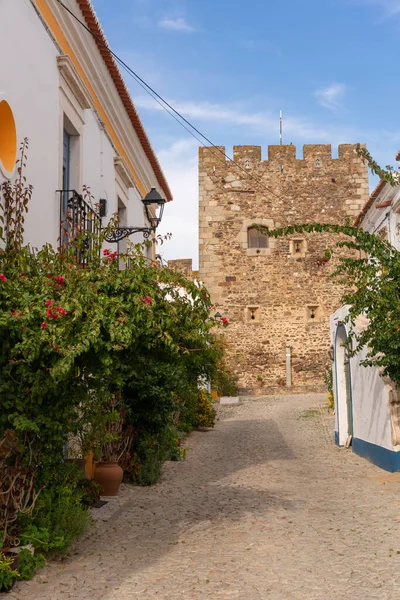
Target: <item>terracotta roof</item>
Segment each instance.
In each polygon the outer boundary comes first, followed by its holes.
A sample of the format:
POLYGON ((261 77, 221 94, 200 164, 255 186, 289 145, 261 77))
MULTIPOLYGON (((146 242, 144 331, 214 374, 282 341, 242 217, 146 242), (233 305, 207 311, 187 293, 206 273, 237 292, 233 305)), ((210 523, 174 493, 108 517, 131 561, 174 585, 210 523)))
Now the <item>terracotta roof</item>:
POLYGON ((169 202, 173 199, 172 194, 157 158, 153 150, 138 113, 118 67, 113 57, 107 49, 108 43, 90 0, 76 0, 85 18, 87 25, 94 37, 95 42, 113 80, 116 87, 134 128, 138 136, 145 153, 151 164, 158 182, 169 202))
POLYGON ((362 210, 357 217, 354 224, 357 228, 365 215, 371 207, 376 199, 384 188, 386 184, 382 179, 378 184, 365 204, 362 210))

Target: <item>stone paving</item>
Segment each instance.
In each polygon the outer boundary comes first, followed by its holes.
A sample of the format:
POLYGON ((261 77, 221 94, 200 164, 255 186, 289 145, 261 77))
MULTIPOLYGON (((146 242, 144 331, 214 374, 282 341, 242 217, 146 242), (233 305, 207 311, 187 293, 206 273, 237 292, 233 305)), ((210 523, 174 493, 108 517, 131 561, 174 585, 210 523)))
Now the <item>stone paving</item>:
POLYGON ((106 522, 97 521, 86 536, 78 542, 70 556, 61 563, 51 562, 31 582, 17 584, 7 599, 76 600, 190 600, 346 600, 394 600, 400 596, 400 566, 399 507, 400 477, 380 470, 346 450, 333 446, 333 417, 324 409, 325 396, 308 395, 246 399, 238 406, 219 406, 219 420, 215 430, 193 433, 186 442, 188 456, 185 462, 166 464, 161 483, 151 488, 128 487, 123 493, 125 501, 106 522))

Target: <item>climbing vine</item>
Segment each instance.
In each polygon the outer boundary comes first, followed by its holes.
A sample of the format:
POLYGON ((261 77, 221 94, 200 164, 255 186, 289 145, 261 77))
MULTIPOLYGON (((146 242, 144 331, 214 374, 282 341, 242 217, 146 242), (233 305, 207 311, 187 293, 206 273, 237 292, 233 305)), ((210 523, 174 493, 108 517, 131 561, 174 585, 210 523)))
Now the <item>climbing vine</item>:
POLYGON ((289 226, 273 230, 257 225, 256 227, 265 234, 272 237, 288 236, 301 233, 325 233, 336 234, 339 239, 329 251, 334 253, 344 248, 351 251, 347 257, 340 256, 332 276, 336 281, 346 287, 341 302, 350 305, 347 320, 353 325, 349 335, 349 344, 351 355, 355 355, 363 348, 368 349, 363 365, 382 367, 384 373, 400 386, 400 253, 387 242, 350 224, 340 225, 312 223, 289 226), (361 314, 368 318, 368 325, 363 331, 357 332, 354 326, 356 318, 361 314))
MULTIPOLYGON (((272 230, 259 225, 253 225, 266 235, 277 238, 302 233, 327 233, 339 236, 333 248, 326 248, 325 258, 329 260, 334 253, 346 248, 349 252, 346 256, 340 255, 332 277, 345 288, 342 298, 342 302, 349 305, 349 313, 346 319, 352 326, 349 334, 348 343, 350 355, 354 355, 366 348, 366 357, 362 365, 381 367, 384 375, 389 376, 396 384, 400 386, 400 253, 389 242, 354 226, 349 222, 343 225, 313 223, 294 225, 272 230), (355 320, 360 315, 367 317, 367 326, 361 331, 356 332, 355 320)), ((356 148, 356 153, 370 169, 384 181, 394 187, 400 185, 400 174, 390 166, 382 167, 377 163, 367 149, 358 144, 356 148)))

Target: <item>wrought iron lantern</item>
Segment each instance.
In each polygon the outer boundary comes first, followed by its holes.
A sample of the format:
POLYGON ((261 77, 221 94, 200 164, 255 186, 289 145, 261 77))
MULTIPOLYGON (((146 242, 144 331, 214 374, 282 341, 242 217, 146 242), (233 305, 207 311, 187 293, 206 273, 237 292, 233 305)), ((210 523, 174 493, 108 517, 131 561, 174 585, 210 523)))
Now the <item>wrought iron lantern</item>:
POLYGON ((142 201, 144 205, 147 219, 150 224, 150 227, 118 227, 114 229, 110 233, 105 235, 105 240, 110 243, 115 243, 132 234, 141 232, 144 238, 148 239, 153 231, 154 232, 160 223, 163 215, 165 201, 154 187, 149 192, 142 201))
POLYGON ((162 219, 165 203, 165 198, 164 200, 154 187, 150 191, 143 200, 143 205, 144 203, 147 218, 149 222, 154 230, 158 227, 162 219))

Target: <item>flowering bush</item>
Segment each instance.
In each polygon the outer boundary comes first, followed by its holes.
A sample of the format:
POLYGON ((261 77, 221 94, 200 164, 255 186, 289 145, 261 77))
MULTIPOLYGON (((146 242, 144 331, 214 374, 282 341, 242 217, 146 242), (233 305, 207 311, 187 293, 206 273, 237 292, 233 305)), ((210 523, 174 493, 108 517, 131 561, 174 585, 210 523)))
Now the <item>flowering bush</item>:
POLYGON ((205 390, 203 389, 198 391, 198 397, 197 418, 199 427, 215 427, 216 412, 213 406, 213 401, 211 395, 205 390))
MULTIPOLYGON (((52 514, 49 506, 57 506, 60 498, 67 498, 63 513, 75 512, 74 522, 84 527, 86 507, 78 499, 77 506, 62 480, 55 484, 54 474, 64 472, 63 450, 71 434, 76 436, 85 425, 78 416, 89 414, 91 399, 118 395, 124 408, 124 426, 131 431, 160 435, 169 425, 180 398, 193 392, 200 377, 209 377, 221 352, 216 344, 210 312, 210 300, 207 291, 177 273, 148 264, 138 246, 129 253, 129 269, 118 270, 118 253, 105 249, 101 255, 102 236, 89 240, 90 254, 82 261, 84 244, 79 235, 58 252, 48 245, 34 253, 23 242, 24 213, 33 188, 25 187, 20 167, 18 186, 3 185, 3 212, 7 226, 0 228, 4 246, 0 251, 0 440, 7 431, 12 431, 19 449, 18 466, 35 473, 34 485, 39 496, 40 509, 35 509, 30 525, 45 528, 71 540, 75 534, 67 535, 55 526, 63 521, 58 517, 48 522, 42 519, 52 514)), ((13 515, 11 536, 19 535, 21 524, 13 515)))
POLYGON ((11 427, 36 443, 46 444, 46 451, 60 450, 65 442, 67 422, 73 421, 74 408, 85 400, 90 390, 122 391, 137 418, 164 421, 173 408, 172 393, 194 384, 199 376, 209 374, 217 355, 213 342, 212 325, 207 319, 209 312, 209 299, 207 291, 169 271, 147 266, 143 257, 136 254, 132 270, 119 271, 114 264, 99 264, 87 269, 81 269, 46 247, 34 257, 25 248, 12 261, 6 252, 0 252, 0 264, 6 278, 0 285, 0 392, 3 402, 0 417, 0 428, 11 427), (179 295, 179 289, 184 284, 190 298, 179 295))

